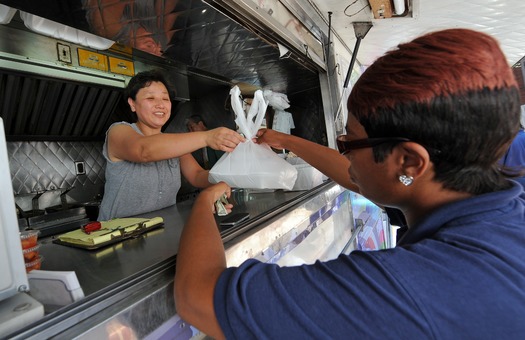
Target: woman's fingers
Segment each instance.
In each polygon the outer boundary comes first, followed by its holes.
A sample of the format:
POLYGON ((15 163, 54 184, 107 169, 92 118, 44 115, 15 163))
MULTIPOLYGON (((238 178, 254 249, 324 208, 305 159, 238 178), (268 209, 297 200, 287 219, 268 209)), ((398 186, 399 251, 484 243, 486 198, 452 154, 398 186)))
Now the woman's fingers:
POLYGON ((229 152, 233 151, 237 145, 245 140, 245 138, 237 132, 227 128, 222 127, 210 130, 210 137, 208 141, 208 146, 214 149, 229 152))

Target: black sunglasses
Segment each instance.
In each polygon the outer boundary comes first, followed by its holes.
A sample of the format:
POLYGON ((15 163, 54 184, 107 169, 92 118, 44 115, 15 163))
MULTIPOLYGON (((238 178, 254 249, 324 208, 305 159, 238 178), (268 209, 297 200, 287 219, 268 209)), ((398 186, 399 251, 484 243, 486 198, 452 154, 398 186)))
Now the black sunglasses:
POLYGON ((410 140, 406 138, 400 137, 395 137, 373 138, 368 138, 349 141, 347 139, 346 141, 347 135, 339 135, 336 140, 339 152, 344 155, 352 150, 364 148, 373 147, 381 144, 388 143, 410 142, 410 140))

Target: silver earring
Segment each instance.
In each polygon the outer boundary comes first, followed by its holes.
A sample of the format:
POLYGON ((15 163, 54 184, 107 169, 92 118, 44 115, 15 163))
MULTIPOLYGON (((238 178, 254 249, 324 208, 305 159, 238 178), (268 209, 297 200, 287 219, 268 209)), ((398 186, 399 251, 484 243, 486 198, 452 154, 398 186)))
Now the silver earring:
POLYGON ((406 186, 410 186, 413 182, 414 178, 411 176, 404 175, 400 175, 399 177, 399 181, 404 185, 406 186))

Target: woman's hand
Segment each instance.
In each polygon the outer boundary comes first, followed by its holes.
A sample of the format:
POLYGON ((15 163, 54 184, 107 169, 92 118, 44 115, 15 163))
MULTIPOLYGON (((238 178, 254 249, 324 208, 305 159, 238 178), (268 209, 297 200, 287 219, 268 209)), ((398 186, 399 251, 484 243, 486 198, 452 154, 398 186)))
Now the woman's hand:
POLYGON ((216 150, 219 150, 227 152, 232 152, 239 143, 245 141, 244 137, 235 131, 228 128, 222 127, 221 127, 206 131, 207 135, 206 142, 208 146, 216 150))

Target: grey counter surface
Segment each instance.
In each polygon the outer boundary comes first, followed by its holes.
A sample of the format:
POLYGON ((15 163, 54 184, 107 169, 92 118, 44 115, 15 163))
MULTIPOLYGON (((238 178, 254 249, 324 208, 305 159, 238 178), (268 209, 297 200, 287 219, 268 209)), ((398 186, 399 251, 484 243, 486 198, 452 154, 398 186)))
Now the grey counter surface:
MULTIPOLYGON (((149 218, 159 216, 164 219, 164 227, 150 231, 135 239, 130 239, 96 250, 89 250, 54 244, 52 236, 40 240, 41 244, 40 252, 44 258, 41 270, 66 271, 74 271, 86 296, 126 281, 129 277, 148 270, 152 267, 167 260, 174 259, 178 249, 180 236, 185 222, 191 210, 193 200, 181 202, 171 207, 145 214, 139 216, 149 218)), ((271 210, 303 194, 301 191, 289 192, 280 190, 267 192, 261 191, 235 190, 229 201, 234 204, 233 212, 249 212, 251 219, 242 225, 247 225, 261 219, 271 210)), ((223 217, 219 217, 216 221, 220 221, 223 217)))
MULTIPOLYGON (((165 325, 170 325, 171 329, 190 331, 190 326, 182 321, 176 314, 176 302, 173 295, 173 280, 175 272, 175 263, 181 232, 194 202, 189 200, 168 208, 142 215, 148 218, 159 216, 164 219, 164 226, 149 232, 135 239, 130 239, 96 250, 89 250, 54 244, 52 237, 41 239, 41 254, 45 257, 41 270, 74 271, 85 294, 85 298, 57 309, 51 310, 43 318, 14 334, 12 339, 58 339, 71 338, 80 339, 107 338, 115 325, 130 330, 139 338, 155 339, 164 337, 158 334, 165 331, 165 325)), ((332 182, 328 181, 308 191, 269 191, 235 190, 230 200, 234 205, 233 212, 249 212, 251 219, 238 225, 221 231, 228 265, 236 265, 248 258, 285 265, 292 265, 333 258, 355 242, 351 196, 349 191, 332 182), (312 252, 311 242, 315 243, 316 252, 312 252)), ((228 216, 215 218, 218 222, 228 216)))

